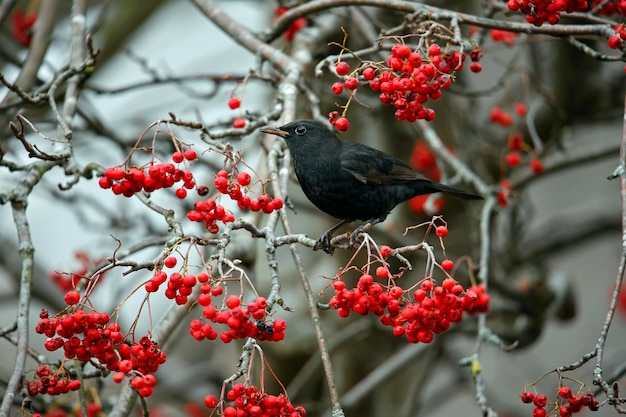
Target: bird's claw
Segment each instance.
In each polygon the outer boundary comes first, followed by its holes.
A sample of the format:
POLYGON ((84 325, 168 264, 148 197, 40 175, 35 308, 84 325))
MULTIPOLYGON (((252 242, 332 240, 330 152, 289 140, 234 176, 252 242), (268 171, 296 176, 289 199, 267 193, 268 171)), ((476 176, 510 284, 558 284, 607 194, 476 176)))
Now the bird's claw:
POLYGON ((333 255, 334 251, 334 249, 331 245, 332 234, 330 234, 326 233, 317 240, 313 248, 313 250, 317 250, 322 249, 322 250, 330 255, 333 255))

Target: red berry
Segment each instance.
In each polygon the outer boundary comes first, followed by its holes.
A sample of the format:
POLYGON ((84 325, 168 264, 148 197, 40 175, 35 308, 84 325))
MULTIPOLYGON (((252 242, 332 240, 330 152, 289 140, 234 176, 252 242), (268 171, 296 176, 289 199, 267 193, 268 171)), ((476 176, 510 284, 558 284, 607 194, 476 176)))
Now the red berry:
POLYGON ((112 180, 119 180, 123 179, 125 175, 125 171, 123 169, 119 168, 108 168, 106 169, 105 170, 104 175, 108 178, 112 180))
POLYGON ((340 131, 344 131, 348 130, 349 126, 349 122, 347 118, 343 117, 339 117, 335 122, 335 127, 340 131))
POLYGON ((449 271, 453 269, 454 267, 454 262, 448 259, 441 261, 441 266, 444 270, 449 271))
POLYGON ((397 44, 392 47, 391 51, 393 56, 402 60, 407 59, 409 56, 411 52, 410 48, 407 45, 403 44, 397 44))
POLYGON ((236 118, 233 122, 233 127, 236 128, 241 128, 245 127, 246 123, 246 120, 242 118, 236 118))
POLYGON ((331 88, 331 92, 336 95, 342 94, 344 86, 343 85, 341 82, 336 82, 332 84, 331 88))
POLYGON ((547 413, 545 409, 542 407, 537 407, 533 409, 532 413, 532 417, 546 417, 547 413))
POLYGON ((505 161, 507 165, 511 167, 515 167, 519 165, 521 161, 521 157, 519 153, 517 152, 509 152, 505 157, 505 161))
POLYGON ((237 176, 237 182, 242 186, 246 186, 250 184, 251 180, 251 176, 249 173, 245 172, 239 172, 239 174, 237 176))
POLYGON ((187 195, 187 190, 184 188, 180 188, 175 191, 176 196, 180 199, 184 199, 187 195))
POLYGON ((380 266, 376 268, 376 272, 375 272, 377 277, 383 279, 388 277, 389 276, 389 272, 388 269, 382 266, 380 266))
POLYGON ((231 309, 233 309, 239 307, 241 303, 239 296, 233 295, 232 295, 228 297, 226 301, 226 305, 231 309))
POLYGON ((374 69, 370 67, 368 67, 364 69, 362 74, 364 79, 370 81, 374 79, 376 74, 374 69))
POLYGON ((346 79, 344 83, 346 88, 350 90, 355 90, 358 86, 358 81, 356 77, 350 77, 346 79))
POLYGON ((622 41, 621 37, 617 35, 612 35, 614 36, 609 37, 607 41, 609 47, 613 49, 619 49, 622 45, 622 41))
POLYGON ((383 245, 381 247, 380 245, 380 250, 381 256, 385 257, 385 258, 391 255, 392 254, 392 250, 389 246, 383 245))
POLYGON ((177 151, 172 154, 172 159, 175 163, 179 163, 183 161, 184 158, 182 153, 177 151))
POLYGON ((188 149, 183 153, 184 159, 191 161, 195 160, 197 158, 197 154, 195 150, 191 149, 188 149))
POLYGON ((478 73, 482 71, 482 65, 476 62, 474 62, 470 64, 470 68, 469 66, 471 72, 478 73))
POLYGON ((522 133, 518 131, 514 131, 509 137, 508 144, 509 149, 512 151, 519 151, 522 149, 523 145, 524 142, 522 133))
POLYGON ((538 158, 534 158, 530 161, 529 166, 534 173, 538 175, 542 173, 543 173, 543 166, 541 160, 538 158))
POLYGON ((218 399, 213 395, 207 395, 204 399, 204 403, 207 408, 215 408, 218 404, 218 399))
POLYGON ((64 299, 67 305, 73 305, 77 304, 80 300, 80 294, 76 291, 72 290, 72 291, 67 292, 64 297, 64 299))
POLYGON ((566 399, 572 397, 572 393, 571 388, 567 386, 564 386, 559 389, 559 396, 562 398, 566 399))
POLYGON ((346 62, 342 61, 336 64, 336 73, 341 76, 343 76, 347 75, 350 71, 350 67, 346 62))
POLYGON ((111 180, 107 177, 100 177, 98 181, 99 186, 104 189, 106 189, 111 188, 111 187, 113 184, 111 180))
POLYGON ((521 117, 525 117, 527 113, 527 109, 525 104, 523 103, 516 103, 514 106, 514 110, 517 115, 521 117))
POLYGON ((441 49, 439 45, 435 44, 431 44, 428 49, 428 54, 431 56, 436 56, 440 55, 441 51, 441 49))
POLYGON ((444 237, 448 234, 448 230, 446 226, 442 225, 436 227, 435 232, 438 237, 444 237))
POLYGON ((545 407, 547 403, 547 398, 545 394, 539 393, 540 394, 536 394, 534 399, 533 402, 535 406, 540 407, 545 407))
POLYGON ((520 398, 523 403, 532 403, 534 400, 534 395, 532 392, 528 391, 525 391, 520 394, 520 398))
POLYGON ((228 100, 228 105, 231 109, 235 109, 239 108, 241 104, 241 100, 240 99, 236 97, 233 97, 228 100))
POLYGON ((177 258, 170 256, 171 257, 167 257, 164 261, 164 265, 168 268, 172 268, 176 266, 177 262, 177 258))

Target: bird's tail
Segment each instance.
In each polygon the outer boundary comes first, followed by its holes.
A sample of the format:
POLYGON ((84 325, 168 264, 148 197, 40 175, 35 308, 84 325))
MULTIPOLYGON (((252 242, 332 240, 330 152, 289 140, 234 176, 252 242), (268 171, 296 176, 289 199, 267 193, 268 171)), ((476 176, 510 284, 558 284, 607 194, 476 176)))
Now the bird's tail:
POLYGON ((432 182, 431 186, 433 190, 432 192, 440 192, 460 198, 465 199, 483 199, 483 197, 479 195, 471 193, 467 191, 448 186, 440 183, 432 182))

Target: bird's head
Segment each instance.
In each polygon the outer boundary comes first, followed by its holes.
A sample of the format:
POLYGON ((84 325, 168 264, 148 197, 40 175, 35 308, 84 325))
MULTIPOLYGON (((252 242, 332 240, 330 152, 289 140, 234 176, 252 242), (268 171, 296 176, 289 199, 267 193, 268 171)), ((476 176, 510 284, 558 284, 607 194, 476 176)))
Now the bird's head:
POLYGON ((292 151, 294 146, 300 148, 310 146, 322 148, 338 140, 335 134, 332 132, 321 123, 313 120, 296 120, 280 127, 268 127, 260 129, 262 132, 279 136, 285 140, 292 151))

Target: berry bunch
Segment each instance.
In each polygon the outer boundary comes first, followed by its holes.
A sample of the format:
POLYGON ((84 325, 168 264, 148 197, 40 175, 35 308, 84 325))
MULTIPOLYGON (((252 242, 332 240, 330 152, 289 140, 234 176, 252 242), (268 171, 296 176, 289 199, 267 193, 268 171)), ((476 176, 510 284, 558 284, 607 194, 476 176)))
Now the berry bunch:
POLYGON ((410 343, 428 343, 432 341, 435 334, 441 333, 449 329, 451 323, 461 321, 463 312, 470 314, 488 312, 489 298, 482 285, 471 287, 466 290, 452 278, 445 279, 441 285, 434 285, 431 280, 424 280, 412 296, 414 301, 410 301, 401 287, 395 286, 385 286, 375 283, 371 275, 365 274, 359 278, 356 288, 347 289, 345 282, 337 279, 333 284, 335 294, 330 300, 330 307, 336 309, 341 317, 346 317, 353 311, 362 315, 373 313, 380 317, 380 321, 383 325, 392 327, 395 336, 405 336, 410 343))
POLYGON ((503 43, 507 45, 512 45, 515 43, 516 39, 519 35, 518 33, 511 32, 503 30, 495 29, 489 30, 489 34, 492 40, 497 43, 503 43))
POLYGON ((587 0, 506 0, 508 9, 526 14, 526 21, 536 26, 540 26, 547 22, 552 25, 557 24, 560 20, 561 13, 565 13, 582 12, 587 11, 588 5, 587 0))
MULTIPOLYGON (((127 374, 132 371, 143 375, 156 372, 159 366, 166 361, 166 354, 159 349, 158 345, 147 336, 143 336, 138 343, 126 344, 118 323, 109 323, 110 319, 108 314, 96 311, 88 313, 80 308, 70 313, 63 314, 59 317, 49 317, 48 311, 44 310, 40 313, 40 319, 35 329, 37 333, 46 335, 48 338, 44 344, 45 348, 50 351, 55 351, 63 347, 66 359, 76 359, 82 362, 88 362, 95 359, 112 371, 127 374)), ((139 391, 141 396, 147 396, 151 394, 152 390, 139 391)))
POLYGON ((177 196, 184 198, 186 195, 186 189, 192 189, 195 185, 193 174, 189 171, 176 168, 174 164, 169 163, 167 164, 153 164, 149 166, 146 173, 145 168, 141 168, 134 166, 125 170, 119 167, 113 167, 105 169, 104 176, 100 178, 98 182, 100 187, 104 189, 111 189, 114 194, 130 197, 139 192, 144 191, 148 193, 152 192, 158 189, 170 188, 176 183, 183 181, 182 192, 177 192, 177 196))
MULTIPOLYGON (((211 296, 219 295, 222 291, 215 291, 218 287, 213 288, 208 284, 203 284, 200 289, 201 293, 198 299, 198 303, 203 306, 203 317, 215 324, 222 324, 228 326, 229 330, 221 332, 219 336, 224 343, 228 343, 235 339, 252 337, 260 341, 279 341, 284 339, 286 326, 286 322, 279 318, 272 322, 267 320, 266 314, 267 300, 263 297, 259 297, 242 308, 240 296, 232 295, 225 300, 226 308, 219 311, 212 303, 211 296)), ((212 340, 217 338, 217 332, 211 324, 195 319, 190 324, 190 333, 197 340, 207 339, 212 340)))
POLYGON ((26 387, 30 396, 34 396, 38 394, 58 395, 77 390, 81 388, 81 381, 72 379, 64 368, 62 368, 55 372, 46 364, 40 364, 35 371, 35 379, 30 381, 26 380, 26 387))
POLYGON ((535 407, 532 412, 532 417, 544 417, 548 415, 546 407, 558 409, 559 417, 570 417, 575 413, 580 412, 585 406, 591 411, 599 411, 599 403, 592 393, 582 394, 574 394, 569 386, 563 386, 559 389, 558 398, 554 403, 548 403, 547 396, 541 393, 534 393, 529 391, 525 391, 520 394, 521 401, 528 404, 532 403, 535 407))
MULTIPOLYGON (((260 390, 254 386, 247 386, 241 383, 237 383, 226 393, 226 398, 233 403, 233 405, 224 407, 221 414, 224 417, 254 417, 258 416, 277 417, 306 417, 306 410, 301 406, 294 406, 284 394, 274 395, 268 394, 260 390)), ((214 408, 218 406, 219 402, 217 398, 213 395, 209 395, 204 398, 205 405, 209 408, 214 408)))
MULTIPOLYGON (((394 106, 395 110, 394 116, 397 120, 413 122, 419 119, 431 120, 435 119, 435 110, 425 107, 427 101, 439 98, 443 90, 451 85, 453 73, 462 69, 464 65, 465 54, 458 51, 443 52, 438 44, 431 44, 427 51, 412 51, 410 47, 404 44, 396 44, 391 49, 391 53, 388 57, 386 64, 382 65, 377 63, 365 63, 353 71, 345 61, 338 62, 335 68, 337 75, 345 77, 343 83, 337 82, 330 87, 333 94, 341 94, 345 89, 349 91, 351 96, 356 94, 359 84, 359 74, 372 90, 379 93, 379 99, 382 103, 394 106)), ((330 123, 335 125, 338 130, 343 131, 348 129, 349 125, 348 121, 345 117, 348 105, 346 105, 340 118, 338 112, 330 112, 329 117, 330 123)), ((476 60, 481 57, 477 55, 476 60)))
POLYGON ((219 193, 230 196, 231 200, 236 201, 239 208, 243 210, 249 209, 255 212, 258 211, 268 214, 283 207, 283 201, 279 198, 270 199, 266 194, 259 195, 256 199, 252 199, 242 191, 242 187, 247 187, 251 182, 251 175, 246 172, 239 172, 236 177, 229 175, 226 170, 219 170, 214 181, 214 185, 219 193))

